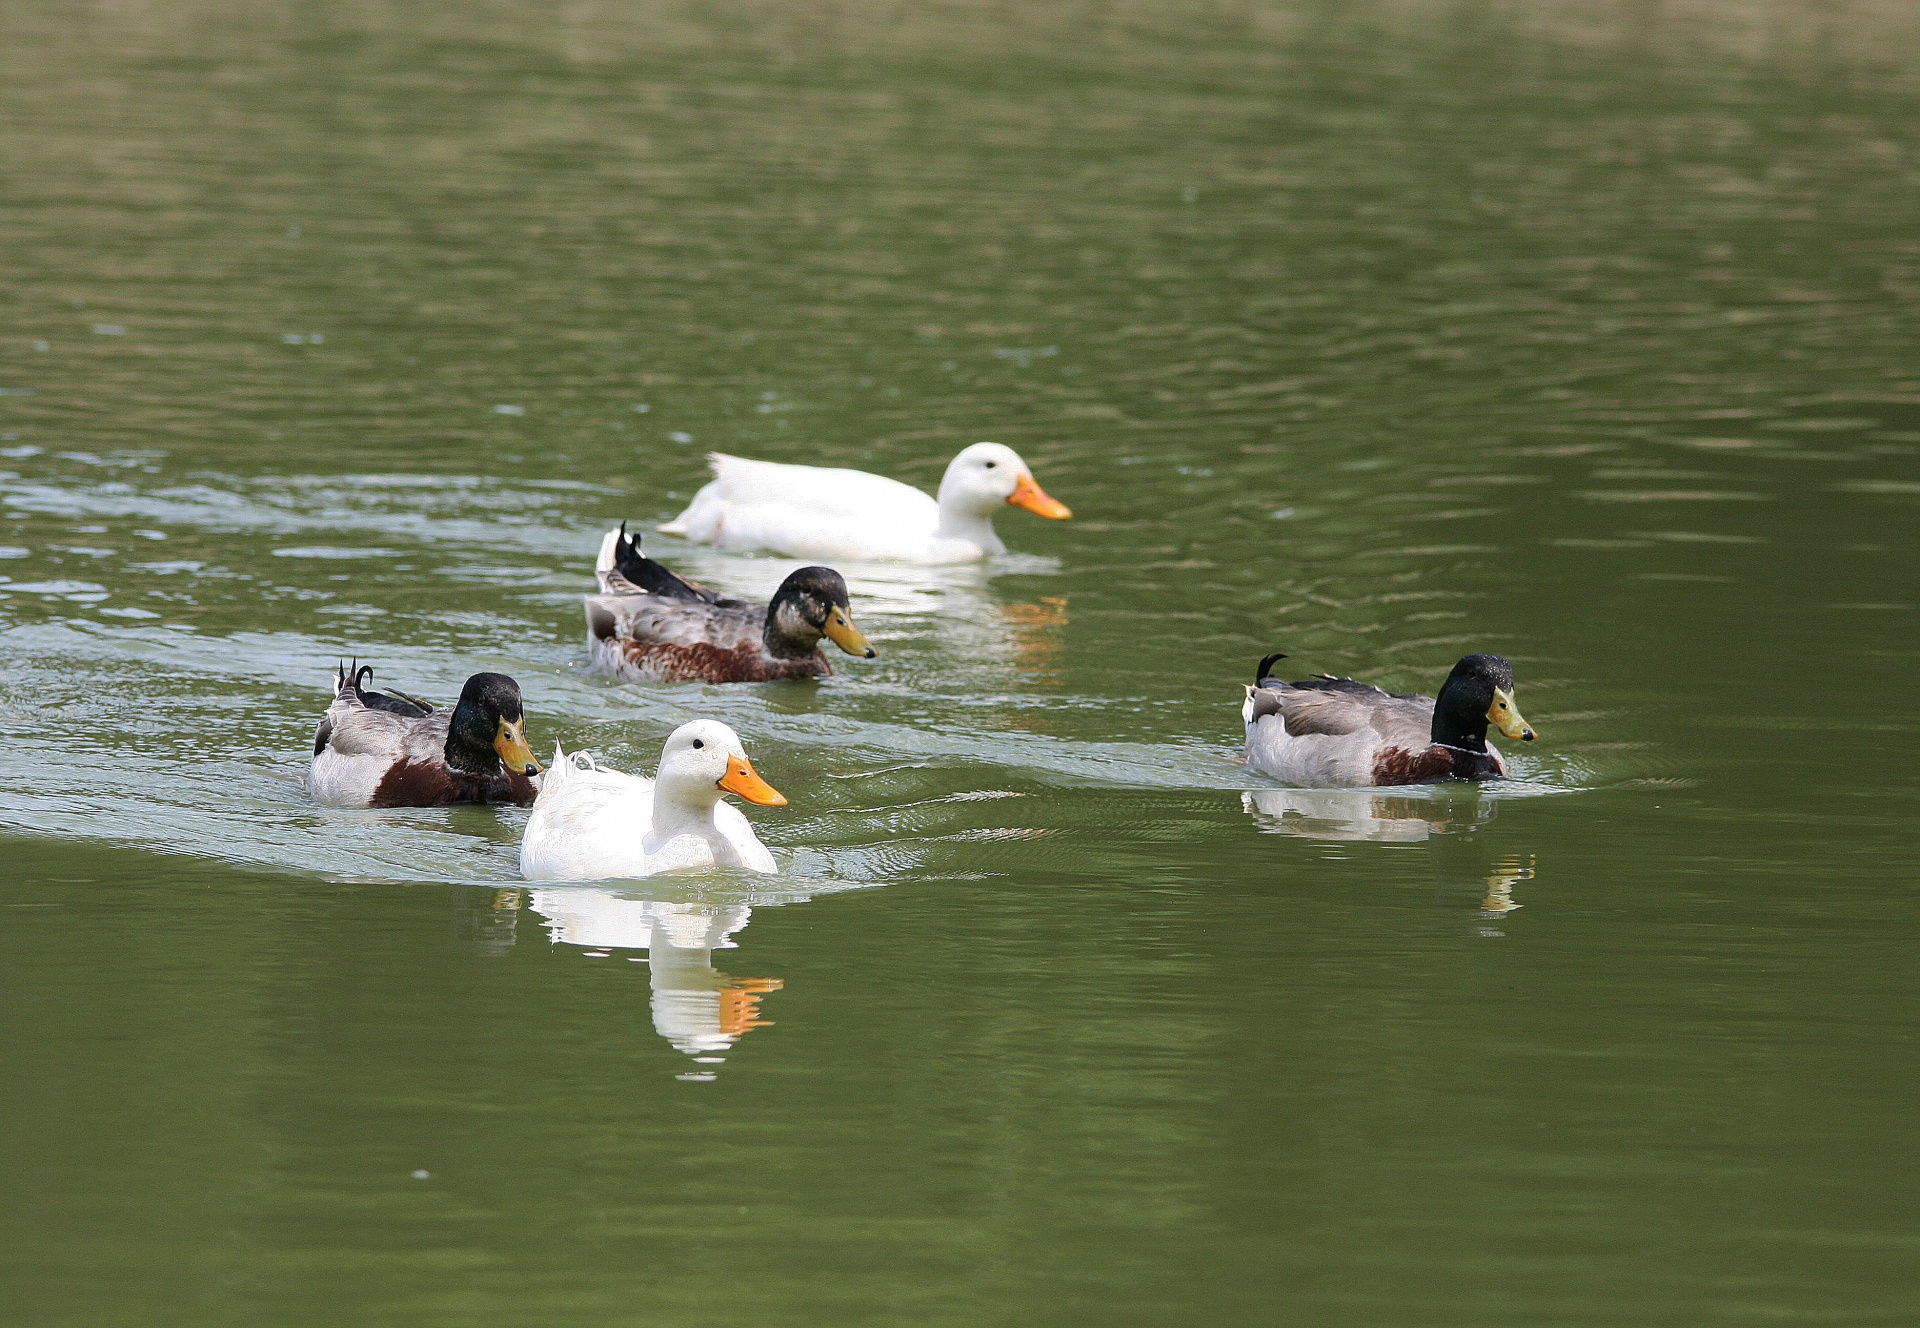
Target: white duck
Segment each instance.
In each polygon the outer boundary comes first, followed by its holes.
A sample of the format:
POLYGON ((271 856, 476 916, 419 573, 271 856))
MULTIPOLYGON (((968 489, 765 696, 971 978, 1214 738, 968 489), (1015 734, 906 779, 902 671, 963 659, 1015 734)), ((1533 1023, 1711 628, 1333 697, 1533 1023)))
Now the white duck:
POLYGON ((728 549, 765 549, 795 558, 933 564, 968 562, 1006 551, 991 524, 993 513, 1010 504, 1050 519, 1068 519, 1071 510, 1042 491, 1018 453, 1000 444, 981 442, 962 450, 947 467, 936 500, 902 482, 860 471, 757 461, 716 453, 709 458, 715 478, 699 490, 686 510, 660 531, 728 549))
POLYGON ((585 752, 568 756, 558 746, 522 838, 520 861, 523 877, 534 880, 571 880, 643 877, 670 871, 704 871, 719 867, 739 867, 770 874, 779 870, 740 810, 720 800, 728 791, 758 805, 785 806, 787 799, 755 773, 734 730, 718 721, 695 721, 678 727, 665 742, 656 778, 648 779, 607 769, 585 752))

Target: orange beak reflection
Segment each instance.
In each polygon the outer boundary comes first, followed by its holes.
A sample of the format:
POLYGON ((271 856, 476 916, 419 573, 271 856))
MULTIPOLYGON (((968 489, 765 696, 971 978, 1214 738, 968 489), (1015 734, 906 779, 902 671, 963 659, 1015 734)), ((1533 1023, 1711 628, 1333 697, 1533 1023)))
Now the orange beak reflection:
POLYGON ((1068 519, 1072 514, 1068 507, 1045 493, 1029 474, 1022 474, 1014 491, 1007 501, 1009 505, 1016 506, 1048 519, 1068 519))
POLYGON ((788 805, 788 799, 760 777, 748 761, 739 756, 729 756, 726 772, 716 783, 720 789, 737 795, 754 804, 778 807, 788 805))

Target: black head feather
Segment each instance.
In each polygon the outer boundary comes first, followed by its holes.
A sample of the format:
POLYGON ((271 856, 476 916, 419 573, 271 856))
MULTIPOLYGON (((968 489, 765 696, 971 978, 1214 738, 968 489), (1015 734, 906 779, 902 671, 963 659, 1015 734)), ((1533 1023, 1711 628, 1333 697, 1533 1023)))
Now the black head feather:
POLYGON ((781 658, 792 658, 810 654, 817 648, 833 608, 849 609, 848 591, 843 577, 831 568, 810 565, 788 575, 768 605, 764 641, 770 653, 781 658))
POLYGON ((1511 692, 1514 684, 1512 668, 1508 661, 1496 655, 1475 653, 1465 656, 1454 666, 1436 699, 1431 735, 1434 742, 1471 751, 1484 751, 1488 725, 1487 712, 1492 705, 1495 688, 1511 692))
POLYGON ((507 675, 495 673, 477 673, 468 679, 451 718, 445 752, 449 765, 466 772, 490 774, 500 769, 500 760, 494 745, 501 719, 514 724, 523 720, 522 698, 517 683, 507 675))

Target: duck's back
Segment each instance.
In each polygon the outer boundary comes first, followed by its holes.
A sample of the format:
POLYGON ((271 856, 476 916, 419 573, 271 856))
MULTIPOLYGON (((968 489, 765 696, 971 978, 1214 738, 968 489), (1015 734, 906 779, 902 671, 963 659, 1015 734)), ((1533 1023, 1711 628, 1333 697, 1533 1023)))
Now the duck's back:
POLYGON ((768 548, 796 557, 863 560, 916 556, 939 526, 939 508, 932 496, 898 481, 861 471, 758 461, 714 453, 710 458, 715 475, 680 516, 660 528, 665 532, 730 548, 768 548))
POLYGON ((545 775, 521 842, 520 861, 522 876, 534 880, 597 879, 646 876, 647 872, 644 839, 652 820, 653 780, 603 768, 580 754, 569 756, 557 748, 555 758, 545 775))

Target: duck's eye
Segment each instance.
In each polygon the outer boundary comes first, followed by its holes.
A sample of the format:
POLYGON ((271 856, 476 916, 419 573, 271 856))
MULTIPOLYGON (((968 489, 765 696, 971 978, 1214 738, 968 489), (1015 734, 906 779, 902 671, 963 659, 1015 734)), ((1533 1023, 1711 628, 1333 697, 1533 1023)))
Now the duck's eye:
POLYGON ((704 741, 700 739, 694 739, 691 746, 696 749, 702 749, 704 746, 704 741))
POLYGON ((997 467, 997 461, 989 460, 984 463, 986 469, 992 469, 997 467))

